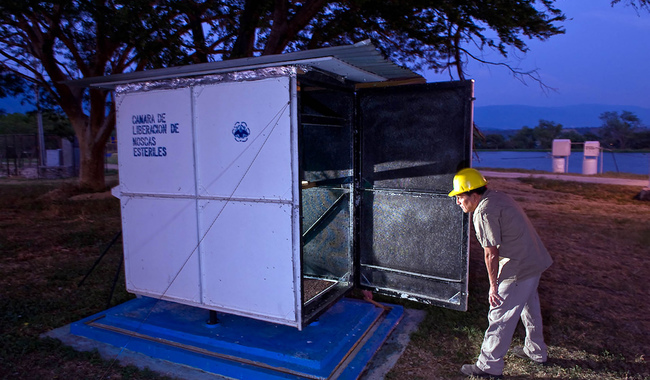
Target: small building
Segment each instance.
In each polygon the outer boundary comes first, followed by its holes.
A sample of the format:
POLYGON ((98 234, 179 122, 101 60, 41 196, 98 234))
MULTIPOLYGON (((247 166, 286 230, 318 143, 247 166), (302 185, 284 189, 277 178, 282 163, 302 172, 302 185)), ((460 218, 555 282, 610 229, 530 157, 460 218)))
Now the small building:
POLYGON ((472 150, 473 81, 426 83, 422 77, 383 58, 368 41, 353 45, 137 72, 74 81, 76 85, 114 89, 116 94, 119 185, 114 192, 121 202, 126 281, 128 292, 302 329, 355 286, 383 294, 463 310, 467 307, 469 220, 447 195, 457 169, 470 166, 472 150))

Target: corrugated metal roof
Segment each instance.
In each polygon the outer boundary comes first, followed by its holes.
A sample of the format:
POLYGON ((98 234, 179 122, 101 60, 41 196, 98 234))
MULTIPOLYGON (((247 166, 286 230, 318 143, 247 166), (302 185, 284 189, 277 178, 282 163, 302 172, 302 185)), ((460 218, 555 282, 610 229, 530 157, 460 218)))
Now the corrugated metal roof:
POLYGON ((141 71, 98 77, 87 78, 65 82, 71 86, 112 88, 121 84, 214 74, 268 67, 298 64, 313 66, 344 77, 355 82, 373 82, 391 80, 425 80, 422 76, 389 60, 385 59, 370 41, 366 40, 352 45, 323 48, 275 55, 270 55, 229 60, 141 71))

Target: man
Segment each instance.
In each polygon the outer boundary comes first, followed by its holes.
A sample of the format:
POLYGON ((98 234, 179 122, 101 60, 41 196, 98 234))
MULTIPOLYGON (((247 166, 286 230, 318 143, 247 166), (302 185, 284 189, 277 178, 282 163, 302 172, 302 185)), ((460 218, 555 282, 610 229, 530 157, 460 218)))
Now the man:
POLYGON ((480 354, 476 363, 463 365, 460 372, 469 376, 502 378, 504 359, 510 345, 518 320, 521 319, 526 331, 525 345, 513 348, 513 353, 517 356, 530 359, 538 363, 544 363, 547 359, 547 348, 543 338, 541 313, 537 289, 541 274, 552 264, 552 259, 522 208, 509 195, 493 190, 487 190, 487 182, 478 170, 469 168, 458 171, 453 181, 453 191, 449 192, 450 197, 456 196, 456 202, 465 213, 473 213, 473 223, 477 239, 483 248, 490 285, 488 298, 490 306, 488 315, 489 325, 486 331, 480 354))

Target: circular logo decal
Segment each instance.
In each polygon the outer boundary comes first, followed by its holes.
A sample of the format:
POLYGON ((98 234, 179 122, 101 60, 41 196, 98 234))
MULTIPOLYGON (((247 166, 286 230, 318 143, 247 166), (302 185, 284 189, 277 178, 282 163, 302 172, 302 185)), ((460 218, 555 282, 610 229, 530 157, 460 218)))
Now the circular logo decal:
POLYGON ((236 122, 232 132, 236 141, 241 142, 245 142, 247 141, 250 134, 250 130, 247 126, 246 122, 236 122))

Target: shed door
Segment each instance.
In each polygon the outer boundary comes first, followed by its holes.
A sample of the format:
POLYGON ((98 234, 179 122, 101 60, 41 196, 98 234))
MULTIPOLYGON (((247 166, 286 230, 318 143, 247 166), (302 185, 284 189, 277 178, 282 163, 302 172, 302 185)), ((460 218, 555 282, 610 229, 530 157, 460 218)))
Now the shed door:
POLYGON ((471 161, 473 81, 465 81, 364 89, 358 92, 359 132, 359 171, 357 182, 360 200, 358 211, 359 221, 359 261, 358 271, 360 285, 380 293, 466 311, 467 305, 468 252, 469 217, 447 195, 451 189, 453 176, 459 168, 468 166, 471 161))

